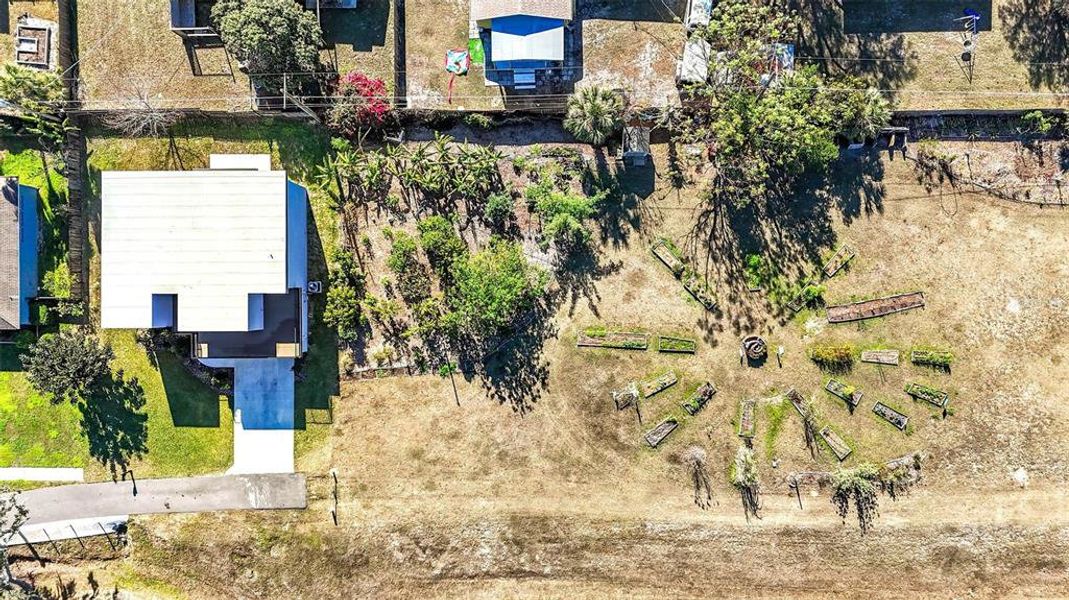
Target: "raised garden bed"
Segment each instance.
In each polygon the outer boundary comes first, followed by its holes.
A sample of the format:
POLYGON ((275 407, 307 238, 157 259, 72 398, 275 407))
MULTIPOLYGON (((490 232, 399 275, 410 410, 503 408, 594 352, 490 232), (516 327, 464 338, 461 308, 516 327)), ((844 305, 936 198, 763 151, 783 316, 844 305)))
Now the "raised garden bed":
POLYGON ((928 349, 916 349, 911 351, 911 363, 921 365, 931 366, 948 369, 953 361, 953 356, 951 352, 947 351, 928 349))
POLYGON ((851 261, 856 256, 856 252, 851 246, 844 244, 838 248, 834 254, 829 259, 822 268, 822 272, 825 278, 829 278, 833 277, 851 261))
POLYGON ((647 350, 649 343, 649 335, 641 332, 611 331, 596 327, 591 327, 580 333, 577 339, 577 347, 589 347, 634 350, 647 350))
POLYGON ((612 391, 611 395, 617 410, 623 410, 637 404, 639 397, 639 393, 635 384, 631 383, 627 388, 617 391, 612 391))
POLYGON ((932 388, 921 384, 914 383, 910 383, 905 386, 905 392, 913 398, 924 401, 938 408, 946 408, 949 401, 949 394, 943 391, 932 388))
POLYGON ((690 398, 681 403, 681 407, 690 415, 694 417, 708 402, 718 392, 712 382, 707 382, 699 387, 690 398))
POLYGON ((692 273, 684 278, 683 285, 687 292, 691 294, 706 310, 712 311, 716 306, 716 300, 715 296, 704 281, 696 273, 692 273))
POLYGON ((884 365, 895 366, 899 366, 900 356, 900 351, 896 350, 866 350, 861 353, 860 362, 884 365))
POLYGON ((827 426, 825 426, 818 433, 840 462, 846 459, 852 452, 852 450, 841 437, 827 426))
POLYGON ((908 417, 889 406, 878 401, 873 407, 873 412, 887 421, 901 431, 905 431, 908 425, 908 417))
POLYGON ((755 413, 756 401, 752 399, 747 399, 740 402, 738 432, 738 436, 745 439, 752 439, 755 434, 755 413))
POLYGON ((651 448, 655 448, 660 444, 678 427, 678 423, 675 419, 669 418, 659 424, 644 435, 644 438, 651 448))
POLYGON ((696 350, 696 341, 692 339, 664 336, 658 336, 657 345, 658 352, 673 353, 688 353, 693 354, 696 350))
POLYGON ((679 255, 677 249, 670 242, 662 239, 653 245, 651 249, 654 255, 667 267, 671 270, 674 276, 679 277, 683 272, 685 268, 685 264, 679 255))
POLYGON ((856 408, 863 397, 863 393, 854 387, 836 379, 830 379, 824 389, 829 393, 839 398, 848 403, 851 408, 856 408))
POLYGON ((644 398, 649 398, 658 393, 670 387, 678 382, 678 378, 674 372, 668 372, 658 377, 644 381, 639 384, 642 394, 644 398))
POLYGON ((875 318, 924 307, 925 303, 923 292, 913 292, 843 305, 831 306, 826 310, 829 323, 843 323, 875 318))
POLYGON ((792 405, 801 417, 805 418, 806 414, 805 400, 803 396, 793 388, 790 388, 784 395, 792 405))
POLYGON ((807 279, 802 282, 800 290, 786 305, 791 311, 796 313, 800 311, 816 298, 816 296, 811 297, 809 290, 811 286, 817 285, 815 281, 811 279, 807 279))

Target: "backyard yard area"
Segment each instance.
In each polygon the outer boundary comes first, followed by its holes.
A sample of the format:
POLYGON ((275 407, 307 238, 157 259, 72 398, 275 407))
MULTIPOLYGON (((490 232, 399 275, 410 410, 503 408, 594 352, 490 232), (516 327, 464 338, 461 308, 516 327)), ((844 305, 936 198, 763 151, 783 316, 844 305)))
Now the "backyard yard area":
POLYGON ((805 29, 799 49, 799 64, 825 64, 830 71, 858 74, 895 95, 899 109, 974 108, 978 109, 1062 107, 1069 82, 1069 40, 1063 27, 1049 13, 1052 0, 916 0, 908 2, 857 0, 795 0, 805 29), (962 62, 964 9, 972 9, 980 14, 973 62, 962 62))
MULTIPOLYGON (((160 105, 170 108, 192 108, 221 111, 251 111, 249 78, 239 70, 237 62, 221 48, 203 48, 187 51, 181 38, 170 30, 170 3, 166 0, 128 0, 120 3, 103 0, 83 0, 78 3, 78 27, 82 92, 86 109, 103 109, 127 106, 141 94, 161 98, 160 105), (194 76, 194 67, 202 74, 194 76)), ((327 48, 320 53, 325 64, 334 64, 341 74, 356 68, 393 85, 393 21, 391 0, 366 0, 356 10, 329 9, 322 12, 322 24, 327 48)))

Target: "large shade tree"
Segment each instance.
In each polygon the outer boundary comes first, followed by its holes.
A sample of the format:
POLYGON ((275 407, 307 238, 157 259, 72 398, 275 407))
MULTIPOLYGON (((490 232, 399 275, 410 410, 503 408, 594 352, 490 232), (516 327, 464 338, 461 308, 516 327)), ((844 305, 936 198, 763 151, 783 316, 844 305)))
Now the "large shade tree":
POLYGON ((212 19, 227 48, 250 73, 305 73, 317 70, 319 63, 319 49, 323 42, 321 28, 314 13, 303 9, 301 5, 291 0, 219 0, 212 8, 212 19))
POLYGON ((28 379, 37 390, 51 395, 52 402, 59 403, 68 401, 75 402, 81 400, 84 394, 111 374, 110 363, 113 357, 110 347, 102 345, 96 338, 78 329, 42 336, 21 359, 28 379))
POLYGON ((825 166, 838 156, 837 135, 867 137, 884 125, 890 113, 884 101, 863 88, 851 89, 852 82, 831 89, 816 69, 811 67, 791 72, 780 60, 784 46, 797 38, 800 23, 795 13, 751 0, 724 0, 715 7, 709 26, 700 33, 710 44, 710 82, 691 87, 683 118, 673 122, 679 141, 706 145, 716 178, 709 189, 710 202, 742 205, 769 197, 803 172, 825 166))

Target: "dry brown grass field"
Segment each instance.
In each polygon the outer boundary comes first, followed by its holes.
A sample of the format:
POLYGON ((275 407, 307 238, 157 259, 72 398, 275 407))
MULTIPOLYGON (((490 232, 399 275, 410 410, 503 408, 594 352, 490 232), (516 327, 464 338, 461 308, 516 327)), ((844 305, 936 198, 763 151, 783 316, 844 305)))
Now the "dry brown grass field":
MULTIPOLYGON (((626 191, 597 226, 594 256, 558 278, 546 300, 550 312, 492 358, 486 374, 458 377, 459 407, 449 381, 435 375, 342 382, 328 433, 303 446, 298 465, 311 476, 311 507, 303 512, 136 518, 128 550, 116 554, 101 542, 44 550, 47 566, 20 559, 15 569, 51 587, 57 580, 87 591, 89 573, 102 590, 117 587, 134 598, 633 597, 948 598, 1059 597, 1069 588, 1068 414, 1063 367, 1069 357, 1069 216, 1063 209, 1031 207, 946 188, 928 190, 918 183, 910 162, 873 155, 840 160, 817 193, 802 193, 774 218, 738 210, 705 227, 697 186, 676 190, 654 173, 622 177, 626 191), (803 489, 801 509, 784 481, 791 471, 834 469, 836 461, 826 449, 814 461, 805 448, 800 418, 777 395, 792 387, 813 398, 821 421, 833 427, 855 449, 845 466, 885 461, 916 450, 924 454, 922 482, 895 501, 881 495, 879 518, 866 536, 836 515, 826 490, 803 489), (746 254, 760 253, 791 274, 809 268, 846 241, 859 251, 849 268, 826 283, 829 303, 907 291, 924 291, 926 308, 859 324, 830 325, 819 309, 784 315, 760 292, 749 292, 742 270, 746 254), (804 355, 809 344, 831 340, 904 349, 925 343, 950 348, 957 358, 950 372, 859 364, 837 376, 863 389, 865 398, 854 415, 821 389, 827 376, 804 355), (726 473, 739 442, 733 424, 740 399, 758 399, 755 439, 762 489, 760 518, 747 521, 726 473), (576 335, 594 324, 697 338, 693 356, 576 348, 576 335), (701 265, 720 301, 713 313, 699 306, 649 251, 660 235, 672 239, 701 265), (633 411, 616 412, 607 392, 668 369, 676 371, 681 382, 642 404, 642 425, 633 411), (714 503, 704 510, 696 506, 680 453, 692 444, 708 451, 714 503), (739 365, 738 340, 752 332, 785 349, 781 368, 774 357, 759 367, 739 365), (948 417, 906 397, 901 388, 914 380, 952 392, 948 417), (720 391, 697 416, 681 418, 684 393, 710 379, 720 391), (679 417, 682 425, 656 451, 645 446, 641 434, 668 414, 679 417), (908 434, 892 428, 870 412, 875 400, 887 401, 911 416, 908 434), (1025 468, 1031 481, 1021 489, 1010 475, 1025 468), (333 520, 333 468, 337 474, 337 524, 333 520)), ((1013 157, 1016 147, 987 145, 985 151, 1013 157)), ((655 146, 656 164, 665 165, 667 147, 655 146)), ((967 144, 946 144, 949 151, 965 152, 967 144)), ((385 224, 382 216, 371 216, 372 229, 385 224)))

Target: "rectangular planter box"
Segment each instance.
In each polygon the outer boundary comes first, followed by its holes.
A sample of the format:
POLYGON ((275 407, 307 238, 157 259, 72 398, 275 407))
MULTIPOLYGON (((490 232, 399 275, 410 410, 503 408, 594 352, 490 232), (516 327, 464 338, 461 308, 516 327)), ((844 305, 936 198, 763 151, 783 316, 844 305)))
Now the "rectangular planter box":
POLYGON ((639 386, 642 392, 643 398, 649 398, 658 393, 674 385, 678 382, 677 375, 673 372, 669 372, 654 379, 643 381, 639 386))
POLYGON ((852 408, 856 408, 863 397, 863 393, 855 389, 851 390, 852 386, 849 386, 843 382, 832 378, 825 386, 825 390, 829 393, 841 399, 849 404, 852 408))
POLYGON ((900 359, 900 351, 896 350, 866 350, 861 352, 861 362, 868 363, 892 366, 898 366, 900 359))
POLYGON ((827 425, 819 431, 819 434, 835 455, 840 462, 846 459, 852 453, 852 449, 832 430, 827 425))
POLYGON ((851 246, 844 244, 835 253, 825 264, 822 268, 823 275, 827 278, 833 277, 855 257, 856 253, 851 246))
POLYGON ((696 350, 696 341, 692 339, 664 336, 658 336, 657 343, 657 351, 667 353, 686 353, 693 354, 696 350))
POLYGON ((803 396, 793 388, 790 388, 784 395, 791 403, 800 416, 805 417, 806 410, 803 396))
POLYGON ((755 434, 755 413, 756 401, 752 399, 742 400, 740 404, 738 432, 739 437, 747 439, 752 439, 755 434))
POLYGON ((581 331, 577 338, 577 347, 587 347, 632 350, 647 350, 649 343, 649 335, 641 332, 618 332, 608 331, 604 335, 594 336, 581 331))
POLYGON ((707 310, 712 311, 716 306, 716 299, 697 275, 693 275, 683 283, 685 290, 700 303, 707 310))
POLYGON ((659 424, 644 435, 644 438, 651 448, 655 448, 665 440, 678 426, 678 422, 674 419, 667 419, 659 424))
POLYGON ((908 424, 908 417, 881 402, 876 402, 873 408, 873 412, 886 420, 901 431, 905 431, 908 424))
POLYGON ((911 362, 920 365, 927 365, 939 367, 947 366, 953 360, 953 356, 950 352, 942 351, 920 350, 913 350, 911 353, 911 362))
POLYGON ((697 414, 717 392, 715 387, 711 382, 707 382, 699 387, 692 396, 680 405, 689 415, 693 416, 697 414))
POLYGON ((919 384, 914 383, 910 383, 905 386, 905 392, 913 398, 924 401, 938 408, 945 408, 949 401, 949 394, 945 392, 919 384))
POLYGON ((875 318, 926 306, 922 291, 848 304, 827 307, 827 315, 829 323, 843 323, 875 318))
POLYGON ((654 244, 651 249, 654 255, 667 267, 672 271, 673 275, 678 277, 683 273, 685 266, 682 260, 678 257, 675 254, 665 241, 661 240, 654 244))

